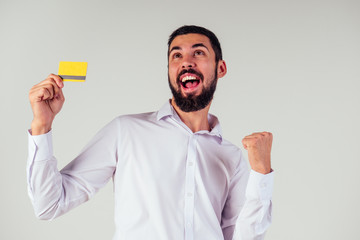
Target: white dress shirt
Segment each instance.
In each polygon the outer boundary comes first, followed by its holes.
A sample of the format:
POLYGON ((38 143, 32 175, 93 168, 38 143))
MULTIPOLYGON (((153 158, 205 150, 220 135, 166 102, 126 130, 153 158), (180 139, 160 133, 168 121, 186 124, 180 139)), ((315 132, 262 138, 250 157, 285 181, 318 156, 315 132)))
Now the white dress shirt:
POLYGON ((76 158, 59 172, 57 168, 57 161, 53 155, 51 132, 37 136, 29 136, 29 155, 27 165, 29 195, 32 201, 36 215, 41 219, 52 219, 63 214, 89 199, 113 177, 115 200, 115 232, 113 240, 138 240, 142 239, 161 240, 229 240, 234 239, 249 240, 262 239, 271 221, 271 202, 273 183, 273 173, 265 175, 250 170, 239 148, 227 141, 222 136, 218 119, 210 113, 208 118, 212 130, 193 133, 181 120, 168 101, 158 112, 121 116, 114 119, 97 134, 76 158))

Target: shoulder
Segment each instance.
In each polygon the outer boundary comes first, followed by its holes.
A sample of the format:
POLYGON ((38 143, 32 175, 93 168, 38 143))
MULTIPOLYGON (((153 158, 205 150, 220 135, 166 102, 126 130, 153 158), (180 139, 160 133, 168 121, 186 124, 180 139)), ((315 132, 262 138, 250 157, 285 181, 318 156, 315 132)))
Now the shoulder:
POLYGON ((117 116, 114 120, 122 124, 128 123, 141 122, 151 122, 156 120, 156 112, 149 112, 145 113, 131 114, 117 116))
POLYGON ((225 148, 230 155, 235 156, 236 156, 235 158, 240 160, 242 157, 242 150, 236 145, 224 138, 222 138, 221 144, 220 144, 222 148, 225 148))
POLYGON ((246 159, 243 154, 241 148, 226 139, 223 138, 220 144, 220 149, 222 149, 221 153, 223 156, 222 158, 229 164, 230 168, 234 171, 233 174, 234 174, 239 171, 244 170, 248 168, 246 159))
POLYGON ((209 114, 208 120, 214 134, 222 136, 220 141, 218 137, 216 141, 212 141, 214 142, 213 148, 219 157, 225 161, 230 165, 232 169, 237 169, 243 166, 244 158, 242 152, 242 150, 235 144, 234 144, 228 140, 223 136, 221 127, 219 119, 215 115, 211 114, 209 114))
POLYGON ((131 114, 117 116, 109 123, 114 126, 121 132, 129 132, 140 131, 148 129, 153 129, 158 123, 156 116, 156 112, 149 112, 145 113, 131 114))

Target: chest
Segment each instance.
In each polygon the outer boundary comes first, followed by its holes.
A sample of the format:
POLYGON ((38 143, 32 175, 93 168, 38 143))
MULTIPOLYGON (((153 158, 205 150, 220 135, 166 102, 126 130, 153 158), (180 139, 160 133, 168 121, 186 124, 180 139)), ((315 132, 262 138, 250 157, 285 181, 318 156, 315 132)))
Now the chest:
POLYGON ((230 149, 222 146, 214 139, 206 136, 193 134, 187 134, 181 131, 164 131, 160 129, 144 131, 149 131, 140 136, 131 133, 125 134, 119 146, 119 156, 115 179, 115 184, 120 185, 127 183, 135 187, 133 191, 147 191, 147 194, 162 196, 172 201, 177 201, 177 199, 181 199, 188 194, 200 199, 206 196, 207 200, 213 205, 222 206, 227 196, 229 182, 234 170, 234 156, 230 149))

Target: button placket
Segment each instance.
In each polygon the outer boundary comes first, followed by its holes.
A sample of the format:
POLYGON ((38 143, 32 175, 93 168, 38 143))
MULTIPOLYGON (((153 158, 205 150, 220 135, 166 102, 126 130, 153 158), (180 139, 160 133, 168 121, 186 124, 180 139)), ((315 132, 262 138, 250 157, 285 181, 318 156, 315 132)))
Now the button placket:
POLYGON ((197 143, 195 134, 192 134, 189 139, 188 148, 188 152, 186 161, 186 165, 185 200, 184 218, 185 228, 185 240, 193 240, 193 227, 194 205, 195 183, 195 173, 196 155, 197 157, 196 151, 196 147, 197 143))

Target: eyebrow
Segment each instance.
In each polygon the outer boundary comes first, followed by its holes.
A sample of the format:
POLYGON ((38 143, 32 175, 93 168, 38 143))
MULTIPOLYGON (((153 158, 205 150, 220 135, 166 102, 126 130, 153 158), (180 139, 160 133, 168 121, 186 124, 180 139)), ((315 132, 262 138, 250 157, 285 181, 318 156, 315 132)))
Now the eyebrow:
MULTIPOLYGON (((209 51, 208 47, 207 47, 202 43, 197 43, 193 45, 192 48, 203 47, 207 49, 209 51)), ((169 52, 169 55, 172 51, 177 50, 181 50, 182 48, 178 46, 174 46, 174 48, 173 46, 169 52)))
POLYGON ((192 48, 203 47, 207 49, 209 52, 209 50, 205 45, 201 43, 196 43, 198 44, 194 44, 192 47, 192 48))

